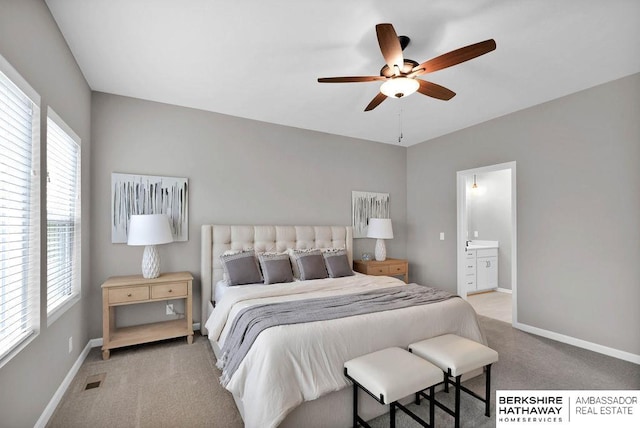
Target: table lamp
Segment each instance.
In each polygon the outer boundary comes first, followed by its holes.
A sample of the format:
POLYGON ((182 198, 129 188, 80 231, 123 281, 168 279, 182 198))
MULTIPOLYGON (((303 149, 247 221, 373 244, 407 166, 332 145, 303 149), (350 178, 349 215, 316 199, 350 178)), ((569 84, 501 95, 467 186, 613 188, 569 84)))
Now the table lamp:
POLYGON ((393 235, 391 219, 385 218, 370 218, 368 226, 367 237, 377 239, 375 247, 375 259, 378 261, 384 261, 386 258, 386 249, 384 239, 393 239, 393 235))
POLYGON ((145 245, 142 263, 142 273, 144 278, 157 278, 160 274, 160 258, 157 250, 156 245, 169 243, 173 241, 173 238, 169 223, 168 217, 163 214, 152 214, 148 215, 132 215, 130 219, 127 245, 135 246, 145 245))

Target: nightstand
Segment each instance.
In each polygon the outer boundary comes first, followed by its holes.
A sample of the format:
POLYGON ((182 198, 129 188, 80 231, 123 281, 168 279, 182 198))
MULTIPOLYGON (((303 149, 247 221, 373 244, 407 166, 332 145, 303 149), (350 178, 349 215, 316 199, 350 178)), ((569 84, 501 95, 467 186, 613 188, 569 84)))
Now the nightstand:
POLYGON ((354 260, 354 270, 362 274, 381 276, 404 276, 404 283, 408 283, 408 261, 404 259, 398 259, 388 258, 384 261, 378 261, 374 260, 368 261, 358 260, 354 260))
POLYGON ((132 345, 185 336, 189 345, 193 340, 192 307, 192 286, 193 276, 188 272, 162 273, 158 278, 147 279, 140 275, 111 277, 102 284, 103 306, 103 338, 102 355, 104 360, 109 358, 111 349, 132 345), (118 306, 160 301, 174 300, 175 299, 185 299, 185 311, 184 318, 180 319, 119 328, 115 328, 115 308, 118 306))

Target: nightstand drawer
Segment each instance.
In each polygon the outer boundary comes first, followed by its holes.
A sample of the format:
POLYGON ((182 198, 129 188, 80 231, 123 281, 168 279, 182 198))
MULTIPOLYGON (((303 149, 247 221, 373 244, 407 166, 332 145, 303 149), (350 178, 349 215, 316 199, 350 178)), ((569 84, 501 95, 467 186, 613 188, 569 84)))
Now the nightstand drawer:
POLYGON ((395 265, 389 265, 388 267, 388 271, 390 275, 394 275, 403 273, 407 272, 404 264, 397 264, 395 265))
POLYGON ((187 295, 187 282, 179 282, 177 283, 170 283, 155 285, 151 285, 151 298, 154 299, 172 297, 183 297, 187 295))
POLYGON ((126 287, 124 288, 120 288, 112 289, 108 290, 109 302, 110 304, 119 303, 123 303, 140 301, 149 299, 149 287, 126 287))
POLYGON ((367 270, 367 273, 373 275, 388 275, 389 273, 389 266, 385 265, 386 266, 369 266, 367 270))

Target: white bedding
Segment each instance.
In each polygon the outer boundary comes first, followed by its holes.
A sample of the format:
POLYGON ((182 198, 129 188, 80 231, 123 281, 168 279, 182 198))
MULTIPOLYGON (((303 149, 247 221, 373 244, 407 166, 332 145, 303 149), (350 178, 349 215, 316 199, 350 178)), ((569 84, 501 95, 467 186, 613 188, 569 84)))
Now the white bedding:
MULTIPOLYGON (((349 359, 391 346, 405 347, 412 342, 447 333, 453 333, 486 344, 475 313, 469 304, 460 298, 454 298, 443 302, 332 320, 274 327, 261 333, 226 387, 243 403, 245 427, 276 427, 292 409, 302 403, 348 386, 348 382, 343 373, 343 363, 349 359)), ((210 338, 221 349, 234 316, 242 309, 248 306, 286 300, 302 299, 359 292, 388 287, 403 286, 403 282, 395 278, 380 276, 376 277, 358 274, 350 277, 307 281, 258 287, 235 287, 227 289, 206 323, 210 338)))

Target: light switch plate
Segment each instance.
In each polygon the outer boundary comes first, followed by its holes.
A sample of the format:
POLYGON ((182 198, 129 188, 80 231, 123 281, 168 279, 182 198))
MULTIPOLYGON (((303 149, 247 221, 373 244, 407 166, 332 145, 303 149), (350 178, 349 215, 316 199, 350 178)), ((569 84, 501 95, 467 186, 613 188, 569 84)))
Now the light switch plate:
POLYGON ((440 232, 440 240, 444 240, 445 238, 444 232, 440 232))

